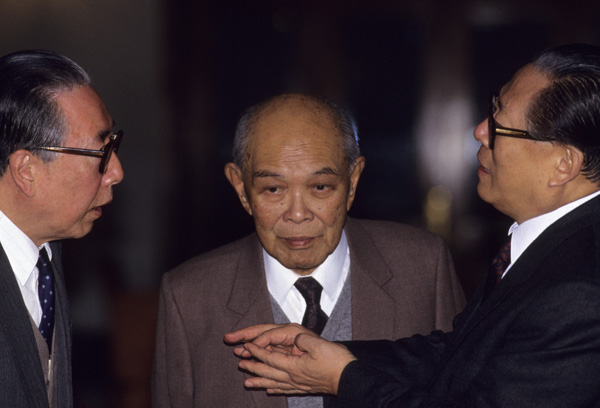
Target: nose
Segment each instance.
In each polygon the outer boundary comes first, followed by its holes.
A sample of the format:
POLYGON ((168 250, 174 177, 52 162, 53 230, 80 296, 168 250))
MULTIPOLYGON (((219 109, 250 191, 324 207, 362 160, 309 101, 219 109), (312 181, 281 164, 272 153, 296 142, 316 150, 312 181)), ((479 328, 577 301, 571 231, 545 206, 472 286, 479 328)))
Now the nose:
POLYGON ((303 196, 302 192, 295 192, 289 196, 290 201, 289 206, 287 210, 284 214, 284 220, 296 223, 301 223, 308 220, 312 220, 313 214, 309 207, 307 198, 303 196))
POLYGON ((474 138, 487 148, 489 148, 489 135, 488 124, 488 120, 487 118, 477 125, 474 131, 474 138))
POLYGON ((110 158, 107 170, 104 176, 104 183, 108 185, 114 185, 119 184, 123 180, 124 176, 124 172, 120 161, 116 153, 113 153, 110 158))

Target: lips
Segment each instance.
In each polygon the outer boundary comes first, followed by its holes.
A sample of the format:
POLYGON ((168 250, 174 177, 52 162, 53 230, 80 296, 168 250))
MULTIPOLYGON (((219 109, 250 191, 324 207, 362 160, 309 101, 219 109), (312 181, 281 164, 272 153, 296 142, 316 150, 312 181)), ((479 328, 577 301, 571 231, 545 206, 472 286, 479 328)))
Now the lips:
POLYGON ((490 170, 483 165, 481 160, 479 156, 480 151, 481 153, 481 148, 477 155, 477 159, 480 166, 479 166, 478 170, 478 174, 482 175, 489 174, 490 174, 490 170))
POLYGON ((94 207, 91 211, 93 215, 97 218, 99 218, 102 214, 102 209, 99 205, 98 207, 94 207))
POLYGON ((95 216, 99 218, 102 214, 103 210, 102 211, 102 207, 111 203, 112 201, 112 199, 111 199, 106 202, 97 206, 92 208, 91 211, 95 216))
POLYGON ((312 243, 314 239, 313 237, 291 237, 287 238, 282 238, 282 239, 289 247, 294 248, 301 248, 306 247, 312 243))

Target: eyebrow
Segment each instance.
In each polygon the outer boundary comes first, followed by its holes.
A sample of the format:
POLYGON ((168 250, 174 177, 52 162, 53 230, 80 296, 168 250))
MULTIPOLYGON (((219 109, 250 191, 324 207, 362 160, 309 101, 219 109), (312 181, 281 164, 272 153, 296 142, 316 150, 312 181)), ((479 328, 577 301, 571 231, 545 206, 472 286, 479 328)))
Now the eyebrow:
MULTIPOLYGON (((252 178, 256 178, 281 177, 279 173, 264 169, 260 169, 252 173, 252 178)), ((330 167, 324 167, 312 173, 315 175, 333 175, 338 176, 340 172, 330 167)))
POLYGON ((114 129, 116 125, 116 122, 113 120, 110 128, 108 129, 102 130, 98 132, 97 137, 101 142, 105 142, 103 141, 114 132, 114 129))

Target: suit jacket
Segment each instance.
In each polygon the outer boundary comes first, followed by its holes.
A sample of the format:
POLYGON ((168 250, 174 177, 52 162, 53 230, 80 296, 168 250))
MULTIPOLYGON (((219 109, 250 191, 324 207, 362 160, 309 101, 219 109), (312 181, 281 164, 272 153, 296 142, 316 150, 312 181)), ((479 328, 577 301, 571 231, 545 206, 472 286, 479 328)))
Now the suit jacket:
MULTIPOLYGON (((274 322, 264 270, 262 248, 255 233, 245 238, 193 259, 164 275, 161 286, 153 378, 153 403, 155 407, 287 407, 285 396, 270 397, 261 391, 248 391, 243 388, 244 374, 237 369, 238 359, 222 340, 225 333, 252 325, 274 322)), ((450 327, 452 319, 464 306, 464 295, 454 272, 448 250, 440 237, 418 229, 395 223, 349 219, 345 227, 352 261, 350 266, 353 338, 364 339, 389 338, 450 327)))
MULTIPOLYGON (((29 313, 25 305, 16 279, 4 250, 0 244, 0 406, 4 408, 49 408, 49 401, 39 355, 29 313)), ((56 368, 56 400, 59 407, 72 407, 71 348, 71 323, 61 262, 61 250, 59 244, 51 244, 53 256, 52 263, 54 268, 56 299, 53 353, 53 364, 59 364, 56 368)))
POLYGON ((426 337, 419 336, 394 342, 351 342, 350 349, 359 359, 347 366, 341 376, 337 405, 343 407, 600 407, 600 196, 573 210, 547 228, 513 264, 507 274, 488 296, 484 297, 485 282, 479 285, 464 311, 455 320, 454 331, 448 334, 436 333, 426 337))

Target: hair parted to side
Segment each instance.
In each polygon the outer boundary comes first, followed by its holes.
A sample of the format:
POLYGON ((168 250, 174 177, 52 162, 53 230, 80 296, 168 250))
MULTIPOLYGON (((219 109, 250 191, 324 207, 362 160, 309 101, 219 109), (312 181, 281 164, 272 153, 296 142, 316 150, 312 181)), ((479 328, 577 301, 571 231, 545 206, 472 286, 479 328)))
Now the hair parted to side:
POLYGON ((65 119, 56 101, 56 97, 59 93, 70 90, 78 86, 91 86, 91 80, 88 74, 76 63, 65 57, 48 51, 38 50, 26 50, 0 57, 0 177, 7 168, 10 155, 20 149, 31 150, 46 162, 51 161, 56 155, 55 153, 34 149, 40 146, 62 146, 67 130, 65 119))
POLYGON ((544 51, 535 58, 532 65, 551 80, 551 84, 538 93, 533 99, 527 113, 528 129, 532 135, 539 139, 574 146, 582 151, 584 156, 582 171, 586 178, 600 185, 600 47, 583 44, 570 44, 551 48, 544 51))
POLYGON ((248 147, 250 138, 254 129, 255 125, 261 114, 269 108, 275 106, 288 100, 297 98, 302 99, 322 109, 330 116, 340 133, 341 145, 348 167, 349 175, 352 171, 356 160, 361 155, 359 145, 358 130, 354 120, 350 114, 344 109, 335 103, 326 99, 299 93, 292 93, 275 96, 249 108, 244 112, 237 124, 232 153, 234 163, 242 172, 246 172, 246 167, 248 156, 248 147))

